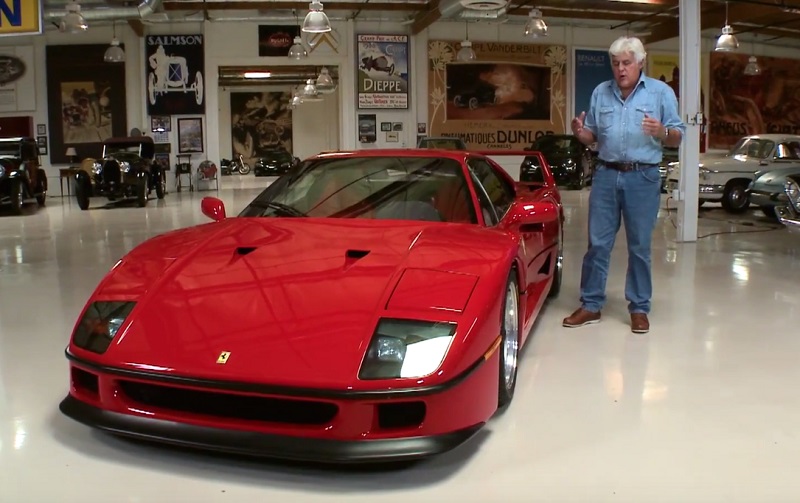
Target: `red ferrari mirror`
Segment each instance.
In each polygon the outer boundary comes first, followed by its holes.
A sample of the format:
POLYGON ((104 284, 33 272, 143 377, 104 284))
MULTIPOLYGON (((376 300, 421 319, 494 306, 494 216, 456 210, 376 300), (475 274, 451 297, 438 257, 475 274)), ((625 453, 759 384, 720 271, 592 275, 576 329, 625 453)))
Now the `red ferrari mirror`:
POLYGON ((213 197, 204 197, 201 202, 201 209, 203 214, 215 221, 220 221, 226 218, 226 213, 224 204, 220 199, 213 197))

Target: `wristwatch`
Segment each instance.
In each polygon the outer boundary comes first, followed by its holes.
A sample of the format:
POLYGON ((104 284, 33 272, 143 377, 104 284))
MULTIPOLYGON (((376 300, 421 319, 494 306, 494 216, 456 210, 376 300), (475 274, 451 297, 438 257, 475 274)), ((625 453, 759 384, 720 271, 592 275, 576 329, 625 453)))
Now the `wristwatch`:
POLYGON ((665 127, 665 130, 664 137, 667 138, 669 137, 669 129, 665 127))

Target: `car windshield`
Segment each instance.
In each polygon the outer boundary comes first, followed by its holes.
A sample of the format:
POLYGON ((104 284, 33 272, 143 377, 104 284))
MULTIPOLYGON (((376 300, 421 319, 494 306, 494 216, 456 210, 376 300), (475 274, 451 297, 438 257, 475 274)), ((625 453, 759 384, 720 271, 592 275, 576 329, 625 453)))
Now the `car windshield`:
POLYGON ((576 138, 568 136, 545 135, 534 141, 532 146, 532 150, 554 153, 562 153, 566 154, 578 152, 580 144, 576 138))
POLYGON ((140 145, 115 145, 105 145, 105 156, 116 156, 128 154, 129 155, 139 155, 140 149, 140 145))
POLYGON ((429 138, 427 139, 422 139, 419 144, 419 148, 454 150, 465 150, 465 147, 461 139, 455 138, 429 138))
POLYGON ((474 208, 461 163, 451 159, 432 157, 369 157, 327 158, 306 161, 262 192, 239 216, 246 217, 300 217, 390 219, 477 223, 474 208))
POLYGON ((774 147, 775 143, 770 140, 754 138, 743 138, 731 149, 728 155, 732 157, 750 157, 760 159, 765 159, 770 156, 774 147))

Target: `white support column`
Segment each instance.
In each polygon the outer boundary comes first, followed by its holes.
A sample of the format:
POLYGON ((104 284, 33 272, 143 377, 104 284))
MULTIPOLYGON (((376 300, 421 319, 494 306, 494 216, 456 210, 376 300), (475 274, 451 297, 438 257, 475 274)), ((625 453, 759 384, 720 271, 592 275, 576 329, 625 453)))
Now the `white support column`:
POLYGON ((680 76, 680 114, 687 127, 680 151, 679 158, 681 167, 677 210, 677 242, 693 242, 697 240, 699 181, 700 131, 702 121, 702 110, 700 106, 701 86, 701 70, 700 63, 701 39, 700 18, 701 14, 700 0, 679 0, 680 76))

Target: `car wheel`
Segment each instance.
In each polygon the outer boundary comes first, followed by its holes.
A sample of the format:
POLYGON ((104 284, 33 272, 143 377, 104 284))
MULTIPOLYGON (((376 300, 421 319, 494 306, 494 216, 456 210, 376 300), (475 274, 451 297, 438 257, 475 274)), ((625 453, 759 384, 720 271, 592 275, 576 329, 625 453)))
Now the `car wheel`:
POLYGON ((747 183, 742 181, 732 181, 725 188, 721 202, 724 209, 730 213, 742 213, 748 209, 749 205, 749 198, 747 194, 747 183))
POLYGON ((506 285, 501 316, 501 337, 499 375, 499 387, 498 408, 503 407, 510 403, 513 397, 516 385, 516 379, 517 375, 520 327, 519 307, 520 301, 519 289, 516 274, 516 269, 512 268, 506 285))
POLYGON ((558 242, 558 248, 553 275, 553 280, 549 291, 548 292, 548 298, 554 298, 558 296, 560 292, 563 274, 563 235, 558 242))
POLYGON ((17 179, 18 180, 12 180, 10 193, 11 209, 12 214, 16 215, 20 215, 22 212, 24 197, 24 187, 21 180, 17 179))
POLYGON ((88 191, 84 183, 83 184, 79 178, 76 184, 75 190, 75 194, 78 205, 81 210, 87 210, 89 206, 89 196, 88 191))
POLYGON ((760 208, 763 214, 768 218, 772 220, 778 220, 778 217, 774 206, 761 206, 760 208))
POLYGON ((165 195, 165 182, 159 178, 156 183, 156 195, 158 199, 163 199, 165 195))
POLYGON ((139 207, 144 207, 147 203, 147 185, 145 180, 141 180, 137 186, 137 203, 139 207))

